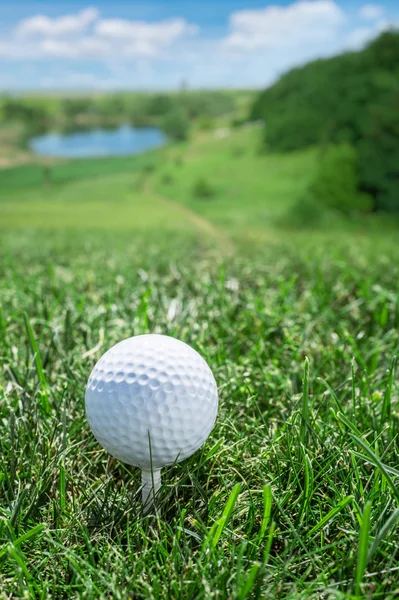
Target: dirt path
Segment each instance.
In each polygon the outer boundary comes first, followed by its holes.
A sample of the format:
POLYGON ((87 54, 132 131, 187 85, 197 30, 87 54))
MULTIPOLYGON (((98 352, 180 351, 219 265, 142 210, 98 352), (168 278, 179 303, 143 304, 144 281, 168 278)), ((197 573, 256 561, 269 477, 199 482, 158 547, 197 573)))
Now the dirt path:
POLYGON ((179 212, 200 231, 214 238, 225 254, 231 255, 234 250, 234 245, 227 233, 214 224, 185 205, 181 203, 168 198, 154 191, 149 181, 145 187, 145 192, 155 198, 158 202, 179 212))

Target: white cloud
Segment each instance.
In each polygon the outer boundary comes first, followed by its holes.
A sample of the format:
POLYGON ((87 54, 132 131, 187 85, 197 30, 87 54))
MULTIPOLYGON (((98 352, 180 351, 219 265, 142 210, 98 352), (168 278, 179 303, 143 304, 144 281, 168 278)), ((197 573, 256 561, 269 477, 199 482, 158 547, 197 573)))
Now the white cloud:
POLYGON ((361 48, 375 37, 375 32, 374 28, 368 27, 360 27, 351 31, 348 35, 346 40, 346 44, 348 48, 353 50, 357 50, 361 48))
POLYGON ((63 59, 70 58, 83 60, 88 59, 137 58, 155 58, 164 55, 165 51, 182 39, 196 34, 200 28, 182 18, 177 18, 156 22, 135 21, 122 19, 101 19, 97 8, 88 8, 76 14, 50 18, 44 15, 39 15, 23 20, 17 25, 7 43, 1 43, 0 55, 16 58, 40 59, 44 58, 63 59))
POLYGON ((51 58, 86 58, 84 59, 106 57, 110 50, 109 44, 101 40, 91 37, 84 37, 71 43, 66 40, 46 39, 41 42, 37 52, 44 57, 51 58))
POLYGON ((379 19, 383 15, 384 11, 384 7, 380 5, 374 4, 364 4, 360 9, 359 13, 359 17, 363 20, 369 20, 371 21, 379 19))
POLYGON ((132 41, 126 45, 123 49, 125 56, 130 57, 139 57, 156 58, 159 53, 159 47, 155 44, 151 43, 150 41, 141 39, 137 39, 132 41))
POLYGON ((102 39, 106 39, 121 45, 123 54, 137 56, 157 56, 161 50, 170 46, 175 42, 184 37, 194 35, 200 30, 197 26, 189 23, 184 19, 180 18, 167 20, 153 23, 149 23, 141 21, 132 21, 121 19, 106 19, 98 21, 95 27, 95 35, 102 39))
POLYGON ((103 37, 114 39, 144 40, 164 44, 168 44, 185 35, 192 35, 198 32, 199 28, 189 23, 184 18, 177 18, 159 22, 151 23, 140 21, 132 21, 121 19, 105 19, 101 20, 96 24, 95 33, 103 37))
POLYGON ((351 31, 347 36, 345 46, 350 49, 355 50, 359 50, 378 36, 385 31, 398 27, 399 24, 392 21, 384 20, 379 20, 378 22, 370 26, 357 28, 351 31))
POLYGON ((99 17, 99 12, 95 7, 90 7, 74 15, 67 15, 52 19, 44 15, 38 15, 24 20, 19 23, 15 31, 15 36, 19 38, 42 37, 52 37, 54 38, 79 34, 85 31, 99 17))
POLYGON ((95 89, 100 90, 123 89, 125 81, 116 79, 109 76, 105 77, 98 76, 90 72, 73 72, 63 71, 57 76, 52 76, 46 75, 39 77, 39 87, 43 89, 51 89, 51 90, 68 88, 77 89, 95 89))
POLYGON ((277 49, 322 40, 331 40, 336 34, 337 30, 345 21, 345 15, 341 8, 332 0, 319 0, 313 1, 303 0, 287 6, 269 6, 261 10, 246 10, 233 13, 230 17, 230 32, 224 41, 224 47, 241 50, 253 50, 257 48, 272 48, 277 49))

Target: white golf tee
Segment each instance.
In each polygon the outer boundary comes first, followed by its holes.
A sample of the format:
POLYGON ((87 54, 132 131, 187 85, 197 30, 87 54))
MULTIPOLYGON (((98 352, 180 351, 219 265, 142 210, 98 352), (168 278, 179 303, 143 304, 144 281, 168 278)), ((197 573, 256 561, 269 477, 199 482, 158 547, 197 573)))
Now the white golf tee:
POLYGON ((161 486, 161 469, 152 471, 142 470, 142 497, 143 509, 145 515, 151 510, 154 505, 155 501, 155 497, 161 486))

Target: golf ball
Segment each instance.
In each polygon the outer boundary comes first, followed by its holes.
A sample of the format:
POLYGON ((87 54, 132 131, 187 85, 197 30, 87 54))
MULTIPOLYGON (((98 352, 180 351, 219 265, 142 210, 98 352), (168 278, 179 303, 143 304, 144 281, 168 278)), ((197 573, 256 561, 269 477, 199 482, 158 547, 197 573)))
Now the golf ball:
POLYGON ((96 439, 109 453, 121 461, 147 470, 158 469, 182 460, 193 454, 206 440, 214 425, 218 408, 218 396, 216 383, 210 368, 202 357, 192 348, 179 340, 163 335, 150 334, 128 338, 115 345, 102 356, 95 366, 88 380, 85 398, 87 419, 96 439))

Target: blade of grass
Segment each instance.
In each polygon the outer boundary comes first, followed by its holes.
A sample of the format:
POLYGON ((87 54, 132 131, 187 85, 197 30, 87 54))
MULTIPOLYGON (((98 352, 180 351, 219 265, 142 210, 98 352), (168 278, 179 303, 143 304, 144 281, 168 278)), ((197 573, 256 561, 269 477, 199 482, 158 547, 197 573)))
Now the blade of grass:
POLYGON ((357 414, 356 413, 356 398, 355 377, 355 370, 356 362, 355 358, 352 358, 351 367, 351 387, 352 405, 353 415, 357 414))
POLYGON ((387 387, 385 392, 384 397, 381 413, 380 426, 380 430, 382 430, 385 423, 389 421, 391 413, 391 401, 392 391, 395 373, 396 359, 396 355, 392 359, 389 371, 387 387))
POLYGON ((301 443, 305 445, 307 441, 308 422, 309 406, 309 361, 306 356, 304 366, 303 388, 302 399, 301 418, 300 431, 300 439, 301 443))
MULTIPOLYGON (((355 456, 359 456, 359 454, 352 451, 351 457, 351 461, 354 475, 355 475, 356 483, 356 488, 359 492, 360 493, 360 497, 364 497, 364 488, 362 480, 356 460, 355 456)), ((363 458, 362 454, 360 457, 363 458)))
POLYGON ((328 382, 324 380, 325 379, 318 377, 320 378, 317 378, 326 388, 330 394, 335 403, 338 410, 338 411, 342 412, 343 408, 334 391, 328 383, 328 382))
POLYGON ((40 387, 40 400, 43 411, 47 415, 50 411, 50 406, 48 396, 48 387, 46 377, 44 371, 41 357, 33 330, 28 316, 26 312, 24 312, 24 317, 25 325, 29 341, 30 346, 33 354, 38 378, 40 387))
POLYGON ((264 552, 263 553, 263 564, 267 564, 269 558, 272 545, 274 537, 274 535, 276 527, 276 523, 272 522, 270 527, 269 532, 266 543, 264 552))
POLYGON ((64 401, 64 404, 62 414, 62 449, 63 455, 60 466, 60 512, 62 513, 65 509, 67 504, 66 491, 66 479, 65 460, 64 460, 66 445, 66 406, 64 401))
POLYGON ((359 436, 363 435, 362 434, 357 428, 342 412, 338 412, 337 414, 336 412, 336 418, 346 425, 353 433, 359 436))
POLYGON ((301 523, 303 519, 306 515, 310 504, 312 493, 313 483, 314 477, 311 462, 304 448, 301 444, 301 453, 303 461, 304 469, 304 479, 303 500, 298 515, 297 522, 301 523))
POLYGON ((257 541, 258 545, 260 545, 265 535, 267 527, 269 523, 270 519, 272 502, 272 493, 270 484, 266 484, 263 489, 263 515, 261 527, 258 537, 257 541))
MULTIPOLYGON (((12 541, 11 544, 16 548, 26 543, 27 542, 31 542, 36 537, 45 529, 46 525, 42 523, 34 527, 30 530, 12 541)), ((8 550, 9 546, 5 546, 0 552, 0 560, 5 556, 8 550)))
POLYGON ((381 543, 392 529, 393 529, 399 520, 399 508, 397 508, 390 516, 381 528, 377 534, 372 545, 371 546, 368 553, 367 562, 371 560, 381 543))
POLYGON ((223 511, 222 515, 214 524, 210 530, 208 535, 205 540, 203 546, 203 550, 206 550, 209 546, 213 549, 215 549, 217 545, 221 535, 226 526, 231 515, 238 498, 239 493, 241 488, 240 484, 236 484, 233 489, 228 499, 223 511))
POLYGON ((214 456, 217 451, 223 443, 224 442, 224 438, 221 438, 211 447, 205 456, 203 463, 204 461, 204 463, 208 461, 212 456, 214 456))
POLYGON ((0 303, 0 344, 3 349, 0 355, 0 360, 2 359, 1 354, 6 354, 7 350, 6 341, 6 323, 5 319, 2 305, 0 303))
POLYGON ((26 564, 23 556, 14 546, 10 546, 8 550, 9 555, 17 564, 21 570, 24 576, 26 583, 26 585, 29 591, 29 598, 35 599, 36 597, 35 587, 33 578, 26 564))
POLYGON ((140 329, 140 333, 144 333, 148 332, 149 322, 149 303, 151 296, 152 292, 152 288, 149 286, 142 295, 140 304, 136 312, 136 318, 138 322, 140 329))
POLYGON ((390 475, 385 466, 376 455, 368 445, 361 439, 357 436, 353 434, 350 435, 356 443, 364 450, 370 462, 379 469, 384 476, 395 498, 397 503, 399 504, 399 489, 394 483, 390 475))
POLYGON ((349 504, 353 501, 353 497, 354 496, 350 495, 340 501, 337 506, 332 509, 308 532, 307 537, 309 537, 321 529, 330 521, 349 504))
POLYGON ((370 523, 371 503, 369 500, 365 505, 362 518, 362 522, 359 535, 358 553, 355 580, 355 593, 359 598, 361 594, 361 586, 367 565, 368 549, 369 545, 370 523))
POLYGON ((254 563, 250 569, 242 587, 238 592, 238 600, 244 600, 250 594, 256 582, 257 576, 261 565, 258 563, 254 563))
MULTIPOLYGON (((378 466, 369 458, 371 457, 366 456, 363 454, 354 450, 351 450, 352 455, 357 457, 375 466, 378 466)), ((399 470, 384 464, 384 469, 389 473, 397 477, 399 477, 399 470)))

